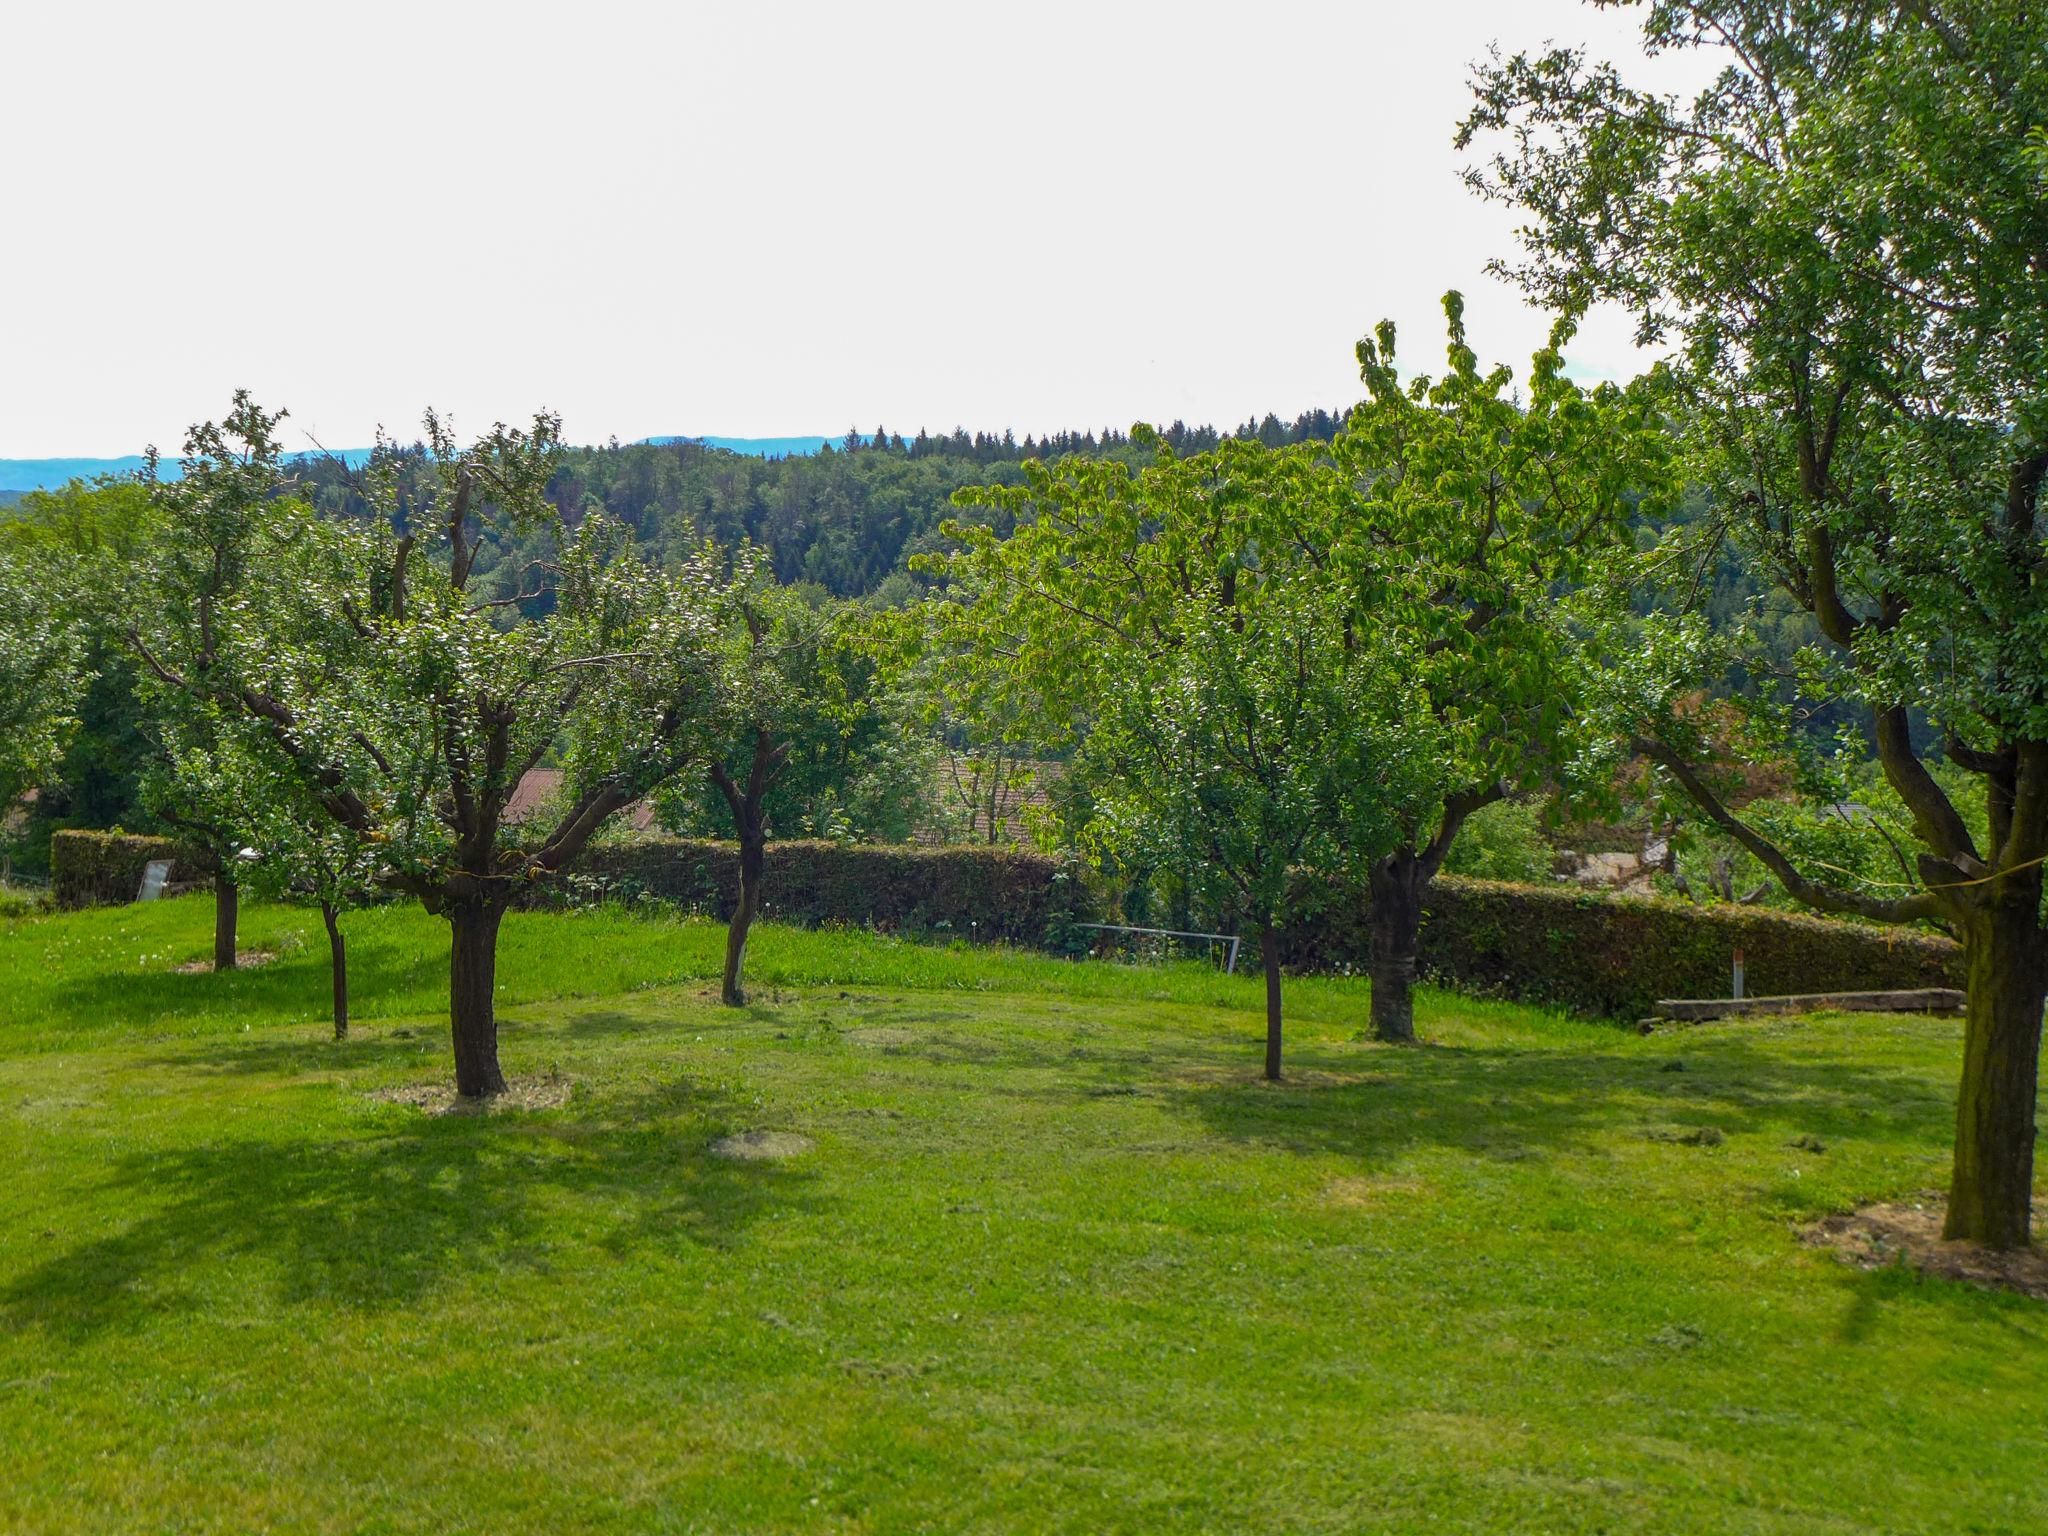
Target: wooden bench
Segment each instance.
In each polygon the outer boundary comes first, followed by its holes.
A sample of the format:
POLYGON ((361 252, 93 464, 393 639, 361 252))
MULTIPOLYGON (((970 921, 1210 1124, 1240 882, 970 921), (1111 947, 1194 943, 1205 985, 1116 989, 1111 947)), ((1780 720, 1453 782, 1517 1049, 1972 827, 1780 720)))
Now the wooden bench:
POLYGON ((1965 1011, 1966 995, 1962 990, 1943 988, 1785 995, 1741 998, 1659 1000, 1653 1005, 1654 1017, 1643 1022, 1646 1026, 1661 1022, 1703 1022, 1727 1017, 1789 1015, 1823 1012, 1903 1012, 1942 1015, 1960 1015, 1965 1011))

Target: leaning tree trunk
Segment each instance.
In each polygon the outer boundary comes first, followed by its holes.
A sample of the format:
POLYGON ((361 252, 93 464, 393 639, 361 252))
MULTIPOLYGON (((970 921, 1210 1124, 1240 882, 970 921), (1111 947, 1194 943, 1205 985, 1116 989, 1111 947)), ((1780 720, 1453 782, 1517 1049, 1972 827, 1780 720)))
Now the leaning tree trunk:
POLYGON ((216 907, 214 945, 214 971, 219 972, 234 970, 237 964, 239 890, 225 864, 215 879, 216 907))
POLYGON ((322 913, 330 945, 334 1039, 341 1040, 347 1039, 349 1026, 348 986, 345 942, 339 926, 337 909, 330 903, 322 902, 322 913))
POLYGON ((481 1098, 503 1092, 507 1086, 499 1064, 494 1002, 495 952, 503 906, 494 902, 468 902, 449 907, 448 915, 451 925, 451 1028, 456 1068, 457 1093, 465 1098, 481 1098))
POLYGON ((729 922, 721 1000, 727 1006, 742 1006, 746 1001, 744 986, 744 959, 750 928, 759 910, 765 859, 765 836, 758 826, 742 829, 740 844, 738 898, 729 922))
POLYGON ((1963 924, 1968 996, 1953 1165, 1944 1234, 2001 1249, 2023 1247, 2029 1243, 2034 1141, 2044 1001, 2048 996, 2048 941, 2040 927, 2041 874, 2037 868, 2000 881, 1997 895, 1963 924))
POLYGON ((1369 881, 1371 1016, 1375 1038, 1388 1043, 1412 1043, 1414 1039, 1412 997, 1423 896, 1430 877, 1421 857, 1402 849, 1374 864, 1369 881))
POLYGON ((1275 925, 1269 922, 1262 927, 1260 942, 1265 981, 1267 1023, 1264 1075, 1268 1081, 1280 1081, 1282 1074, 1282 982, 1279 935, 1275 925))

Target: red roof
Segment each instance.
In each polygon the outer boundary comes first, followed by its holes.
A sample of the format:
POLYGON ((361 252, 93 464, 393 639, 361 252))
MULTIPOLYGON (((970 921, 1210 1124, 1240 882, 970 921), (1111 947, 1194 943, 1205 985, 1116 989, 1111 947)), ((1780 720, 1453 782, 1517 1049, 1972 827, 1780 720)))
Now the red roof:
MULTIPOLYGON (((1034 846, 1034 832, 1027 812, 1051 810, 1048 788, 1065 773, 1065 764, 1049 761, 1026 761, 1013 764, 1013 770, 1029 770, 1029 781, 1021 785, 1005 781, 997 792, 995 811, 999 826, 997 843, 1026 848, 1034 846)), ((961 757, 949 757, 939 765, 933 784, 932 794, 951 812, 967 812, 966 840, 974 845, 989 842, 986 804, 967 805, 963 803, 963 785, 974 777, 971 760, 961 757)), ((947 840, 928 826, 913 834, 913 841, 935 846, 947 840)))
MULTIPOLYGON (((560 769, 535 769, 527 772, 515 788, 506 806, 505 820, 510 823, 522 822, 554 806, 561 796, 564 774, 560 769)), ((647 833, 659 830, 654 808, 649 801, 640 800, 627 807, 621 815, 634 832, 647 833)))

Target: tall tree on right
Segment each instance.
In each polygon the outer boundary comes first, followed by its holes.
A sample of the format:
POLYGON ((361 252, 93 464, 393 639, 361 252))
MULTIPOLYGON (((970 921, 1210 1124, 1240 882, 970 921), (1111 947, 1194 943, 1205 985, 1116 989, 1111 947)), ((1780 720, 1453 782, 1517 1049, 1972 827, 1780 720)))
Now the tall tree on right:
MULTIPOLYGON (((1691 101, 1653 92, 1573 49, 1499 57, 1481 70, 1459 144, 1491 149, 1470 180, 1520 212, 1526 260, 1511 273, 1550 303, 1618 302, 1633 311, 1643 341, 1671 344, 1670 373, 1693 472, 1715 497, 1716 527, 1813 618, 1817 640, 1802 679, 1806 693, 1855 703, 1886 777, 1910 812, 1918 844, 1896 891, 1852 888, 1800 863, 1727 808, 1679 712, 1649 707, 1637 722, 1643 748, 1713 820, 1813 907, 1887 921, 1935 920, 1964 942, 1970 991, 1946 1234, 2004 1248, 2029 1242, 2038 1067, 2048 974, 2042 867, 2048 852, 2048 553, 2040 517, 2048 459, 2048 204, 2028 137, 2048 116, 2048 7, 2011 0, 1948 0, 1788 6, 1780 0, 1652 0, 1642 8, 1646 52, 1700 55, 1720 68, 1691 101), (1938 757, 1985 781, 1989 812, 1974 826, 1940 784, 1938 757)), ((1643 695, 1661 707, 1676 687, 1643 695)))

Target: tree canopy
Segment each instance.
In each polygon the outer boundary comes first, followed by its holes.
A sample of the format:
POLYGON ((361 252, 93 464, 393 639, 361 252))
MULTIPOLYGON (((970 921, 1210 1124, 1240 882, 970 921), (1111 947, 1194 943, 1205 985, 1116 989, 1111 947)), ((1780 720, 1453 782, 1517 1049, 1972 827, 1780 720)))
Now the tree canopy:
MULTIPOLYGON (((1688 468, 1713 504, 1687 543, 1661 551, 1660 574, 1696 568, 1727 538, 1812 619, 1819 638, 1798 660, 1799 691, 1855 710, 1919 845, 1891 889, 1861 888, 1799 861, 1724 803, 1683 700, 1743 657, 1742 636, 1711 636, 1697 619, 1654 624, 1629 665, 1639 743, 1712 819, 1810 905, 1884 921, 1942 920, 1966 942, 1971 996, 1948 1232, 2004 1246, 2027 1241, 2035 1097, 2048 940, 2041 927, 2042 861, 2048 851, 2048 554, 2039 515, 2048 451, 2048 230, 2034 133, 2048 115, 2048 11, 2006 0, 1787 6, 1762 0, 1656 0, 1643 8, 1646 49, 1702 51, 1722 67, 1690 102, 1655 93, 1574 49, 1511 55, 1482 70, 1461 142, 1495 146, 1472 180, 1526 216, 1521 282, 1553 304, 1617 301, 1634 311, 1642 337, 1675 346, 1665 377, 1688 468), (1984 820, 1973 827, 1931 762, 1937 755, 1986 784, 1984 820)), ((1742 694, 1759 729, 1772 724, 1767 693, 1742 694)))
POLYGON ((502 1090, 492 999, 497 923, 518 893, 565 870, 609 817, 684 769, 700 750, 697 727, 709 700, 717 566, 704 558, 665 573, 638 556, 625 529, 600 517, 568 529, 544 493, 557 449, 558 423, 543 415, 528 430, 499 426, 467 447, 430 414, 424 456, 383 448, 362 474, 359 490, 374 518, 324 518, 285 491, 277 476, 276 417, 241 395, 226 422, 193 429, 181 479, 159 491, 165 514, 147 565, 162 601, 134 613, 124 633, 158 692, 230 730, 244 760, 274 775, 347 833, 377 847, 382 883, 413 895, 452 923, 451 1014, 459 1091, 469 1096, 502 1090), (478 597, 469 586, 487 529, 522 531, 548 529, 550 552, 520 573, 532 586, 504 596, 478 597), (558 817, 531 823, 506 817, 522 775, 552 755, 563 764, 568 794, 558 817), (520 619, 511 612, 529 591, 549 597, 545 616, 520 619))
POLYGON ((1041 738, 1078 743, 1077 772, 1094 788, 1082 842, 1098 854, 1155 854, 1194 870, 1210 894, 1259 930, 1268 986, 1267 1077, 1282 1074, 1280 930, 1335 879, 1357 876, 1393 842, 1416 768, 1401 647, 1362 625, 1348 582, 1318 579, 1302 511, 1332 506, 1335 475, 1329 463, 1307 451, 1231 441, 1183 459, 1162 445, 1148 468, 1075 458, 1028 469, 1024 487, 963 493, 963 504, 1010 514, 1017 532, 1001 540, 985 524, 952 524, 967 550, 945 568, 955 587, 931 606, 938 642, 959 668, 997 678, 996 687, 962 692, 1006 708, 1023 706, 1041 738))

